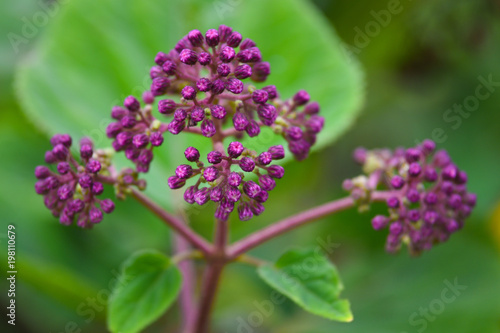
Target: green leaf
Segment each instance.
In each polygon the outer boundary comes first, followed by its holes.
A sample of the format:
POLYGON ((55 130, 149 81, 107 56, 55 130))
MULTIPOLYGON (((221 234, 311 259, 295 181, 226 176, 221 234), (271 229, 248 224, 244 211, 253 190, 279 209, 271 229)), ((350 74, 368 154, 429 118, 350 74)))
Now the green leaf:
POLYGON ((350 322, 353 318, 350 308, 349 300, 339 299, 339 295, 343 287, 341 280, 335 267, 325 256, 312 249, 306 250, 292 250, 282 255, 274 265, 268 264, 258 267, 258 272, 261 278, 268 284, 292 300, 308 312, 333 320, 344 322, 350 322))
MULTIPOLYGON (((158 51, 167 51, 173 48, 178 40, 193 28, 205 30, 223 23, 232 26, 246 37, 254 40, 261 49, 264 59, 271 63, 272 73, 266 84, 275 84, 286 99, 300 89, 308 90, 312 99, 320 102, 327 126, 319 138, 317 147, 330 143, 348 128, 353 121, 362 103, 364 86, 358 63, 345 55, 341 42, 328 23, 310 3, 304 0, 258 0, 227 3, 198 0, 177 1, 101 0, 75 0, 61 5, 61 11, 51 22, 32 57, 18 71, 16 87, 19 99, 30 120, 49 134, 60 132, 70 133, 77 139, 83 136, 91 136, 99 147, 109 146, 110 142, 105 136, 105 126, 111 121, 109 114, 112 106, 121 103, 128 94, 139 95, 150 86, 149 70, 158 51)), ((182 152, 188 145, 196 145, 201 151, 210 146, 210 140, 194 135, 173 136, 168 133, 164 144, 157 152, 150 172, 146 177, 149 183, 148 192, 157 199, 175 204, 166 198, 166 180, 183 158, 182 152)), ((248 145, 253 149, 264 150, 273 144, 284 143, 281 137, 266 131, 248 145)))
POLYGON ((108 311, 108 327, 112 332, 129 333, 139 332, 144 328, 162 315, 174 301, 180 292, 182 281, 181 273, 176 266, 171 263, 170 259, 158 251, 150 250, 144 250, 135 253, 124 263, 121 276, 118 280, 117 285, 111 296, 108 311))

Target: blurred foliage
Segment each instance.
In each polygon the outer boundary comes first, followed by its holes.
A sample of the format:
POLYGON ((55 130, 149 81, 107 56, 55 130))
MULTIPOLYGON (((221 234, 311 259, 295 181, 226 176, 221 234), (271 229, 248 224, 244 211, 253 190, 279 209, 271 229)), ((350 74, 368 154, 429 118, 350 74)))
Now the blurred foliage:
MULTIPOLYGON (((402 10, 364 47, 355 49, 356 27, 363 31, 368 23, 375 20, 372 13, 387 9, 389 1, 374 0, 344 1, 314 0, 315 5, 326 15, 346 45, 346 50, 360 59, 366 73, 367 103, 356 125, 334 145, 314 154, 305 162, 288 164, 285 178, 274 191, 263 216, 250 223, 233 222, 231 239, 236 239, 277 219, 343 195, 340 189, 341 180, 360 172, 349 157, 357 145, 372 147, 410 145, 431 135, 434 128, 443 128, 448 138, 438 146, 448 150, 458 166, 468 172, 471 190, 479 194, 479 204, 464 230, 443 244, 415 259, 404 253, 392 257, 383 252, 384 232, 374 232, 369 223, 370 217, 383 207, 375 206, 369 214, 347 211, 280 238, 255 250, 253 254, 265 259, 275 260, 291 246, 335 244, 334 251, 327 251, 339 270, 345 285, 343 296, 351 301, 354 321, 348 324, 337 324, 309 315, 288 301, 275 306, 272 312, 254 332, 416 332, 420 326, 412 326, 409 321, 411 315, 441 296, 445 279, 452 282, 455 278, 468 288, 429 323, 424 332, 498 332, 500 328, 500 235, 499 218, 500 180, 496 173, 500 164, 499 143, 500 91, 496 91, 455 130, 442 118, 445 111, 474 94, 480 75, 500 82, 500 71, 497 64, 500 51, 500 3, 495 0, 454 0, 401 1, 402 10)), ((109 218, 92 231, 61 227, 51 216, 33 190, 33 167, 42 162, 43 151, 49 148, 48 138, 24 116, 14 98, 12 87, 14 63, 30 58, 45 25, 15 55, 7 38, 0 41, 2 59, 0 77, 0 155, 4 161, 0 166, 0 205, 2 220, 0 237, 10 222, 16 224, 18 239, 18 325, 15 332, 62 332, 71 320, 84 332, 105 332, 103 303, 120 264, 132 252, 146 246, 170 252, 169 231, 132 201, 118 202, 119 219, 109 218)), ((256 303, 270 299, 271 289, 261 282, 253 268, 234 264, 226 270, 215 313, 216 332, 235 332, 240 322, 258 310, 256 303)), ((1 31, 21 33, 23 16, 29 19, 41 9, 37 1, 1 1, 1 31)), ((145 332, 174 331, 178 315, 176 307, 145 332)), ((207 208, 191 216, 193 225, 208 238, 211 234, 211 223, 202 217, 212 209, 207 208)), ((270 58, 274 72, 269 81, 275 81, 282 58, 270 58)), ((142 78, 145 68, 124 66, 122 75, 135 71, 142 78)), ((186 31, 165 29, 164 33, 173 40, 186 31)), ((234 11, 241 1, 207 1, 213 4, 230 4, 234 11)), ((118 54, 126 54, 128 50, 116 45, 118 54)), ((88 60, 92 62, 94 49, 90 48, 88 60)), ((3 293, 0 299, 3 306, 7 299, 3 293)), ((155 29, 151 23, 143 29, 155 29)), ((133 86, 138 80, 126 81, 133 86)), ((118 97, 128 93, 120 90, 118 97)))

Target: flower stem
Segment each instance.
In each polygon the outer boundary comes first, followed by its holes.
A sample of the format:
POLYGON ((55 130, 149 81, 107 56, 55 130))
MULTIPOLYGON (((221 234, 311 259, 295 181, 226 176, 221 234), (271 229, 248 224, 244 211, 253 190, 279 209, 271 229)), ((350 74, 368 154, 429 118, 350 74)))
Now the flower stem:
POLYGON ((302 212, 275 223, 252 234, 244 238, 230 246, 227 251, 229 258, 233 259, 246 252, 271 239, 298 227, 306 224, 331 214, 354 206, 355 202, 351 197, 345 197, 302 212))
POLYGON ((169 213, 142 193, 134 189, 131 189, 131 195, 140 203, 152 212, 164 222, 178 233, 194 246, 200 250, 205 254, 209 254, 213 252, 213 245, 206 241, 198 234, 188 226, 179 218, 169 213))

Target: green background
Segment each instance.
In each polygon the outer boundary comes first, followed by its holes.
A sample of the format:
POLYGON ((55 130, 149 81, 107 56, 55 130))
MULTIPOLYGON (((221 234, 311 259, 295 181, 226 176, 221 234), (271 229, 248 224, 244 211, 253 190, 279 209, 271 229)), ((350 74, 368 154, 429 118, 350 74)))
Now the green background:
MULTIPOLYGON (((469 172, 470 190, 479 194, 478 206, 465 228, 448 242, 417 258, 411 258, 404 252, 394 257, 383 252, 384 232, 375 232, 370 225, 370 216, 384 208, 376 205, 370 213, 359 214, 353 209, 291 233, 255 250, 252 254, 273 261, 292 246, 335 244, 330 256, 338 268, 345 286, 342 297, 351 301, 354 321, 348 324, 338 324, 308 314, 288 300, 276 306, 269 315, 263 314, 264 324, 251 328, 254 332, 418 332, 422 325, 412 325, 408 319, 413 313, 436 303, 446 285, 444 281, 457 282, 468 287, 439 314, 427 322, 426 332, 500 332, 500 213, 494 211, 500 202, 499 151, 500 91, 495 91, 456 129, 442 118, 446 111, 475 93, 479 76, 500 81, 498 62, 500 51, 500 4, 492 0, 459 0, 401 1, 401 12, 391 15, 389 24, 377 24, 376 13, 388 9, 390 1, 337 1, 317 0, 311 3, 347 45, 344 49, 358 58, 365 73, 365 94, 360 116, 347 133, 303 162, 286 164, 286 176, 273 192, 263 216, 246 223, 233 222, 232 239, 237 239, 251 231, 293 213, 344 195, 340 187, 342 180, 359 174, 360 170, 351 160, 351 152, 356 146, 381 147, 409 146, 431 135, 435 128, 442 128, 448 137, 437 146, 447 149, 459 167, 469 172), (358 31, 372 34, 363 40, 358 31), (380 31, 368 30, 378 25, 380 31)), ((65 5, 15 53, 7 37, 8 32, 21 33, 25 16, 29 21, 42 8, 39 1, 21 0, 1 2, 0 125, 0 201, 2 262, 6 262, 6 232, 8 224, 15 224, 17 234, 17 324, 14 330, 6 325, 6 332, 105 332, 105 303, 110 286, 122 262, 135 250, 153 247, 170 254, 171 243, 168 229, 131 200, 117 203, 117 210, 92 231, 60 226, 43 205, 42 198, 35 194, 33 168, 43 162, 43 152, 49 148, 45 114, 23 113, 21 107, 34 102, 33 96, 45 97, 43 81, 15 94, 13 81, 18 65, 31 63, 49 44, 65 35, 63 22, 71 32, 79 23, 67 17, 65 5), (88 304, 94 300, 97 304, 93 310, 88 304)), ((214 332, 237 332, 241 318, 246 320, 259 310, 255 304, 271 299, 271 291, 250 267, 235 265, 226 269, 214 316, 214 332)), ((146 73, 146 68, 129 66, 126 59, 138 58, 120 39, 90 34, 79 44, 90 45, 77 73, 64 61, 57 64, 70 85, 88 82, 85 67, 99 61, 101 66, 115 65, 95 56, 105 49, 116 52, 121 69, 115 76, 98 79, 121 82, 124 89, 115 91, 118 100, 137 85, 146 73)), ((193 28, 207 29, 207 22, 217 21, 216 4, 229 4, 231 20, 254 24, 260 33, 247 36, 269 47, 275 42, 267 39, 265 27, 286 18, 261 15, 236 17, 247 1, 207 1, 203 11, 187 1, 169 2, 168 7, 182 6, 184 11, 203 19, 197 26, 190 16, 186 25, 173 22, 158 22, 165 30, 164 52, 172 47, 171 43, 193 28)), ((74 104, 74 114, 85 120, 85 113, 77 113, 98 98, 100 80, 93 86, 81 86, 81 91, 62 91, 52 99, 74 104)), ((267 81, 275 83, 307 76, 307 62, 300 63, 305 67, 279 74, 285 60, 269 54, 273 73, 267 81)), ((106 7, 99 10, 81 8, 81 18, 102 27, 103 35, 110 20, 119 21, 123 18, 106 7)), ((175 306, 146 332, 175 332, 179 307, 175 306)), ((211 206, 191 216, 194 227, 204 235, 211 237, 211 206)), ((123 25, 129 41, 151 32, 155 25, 123 25)), ((56 128, 64 128, 63 118, 68 109, 52 110, 62 117, 50 119, 56 128)), ((294 19, 297 29, 308 31, 310 22, 299 15, 294 19)), ((332 82, 305 82, 305 86, 312 92, 332 82)), ((165 181, 155 195, 169 205, 165 181)), ((47 82, 64 86, 64 82, 57 82, 57 72, 45 72, 47 82)), ((1 305, 5 310, 7 285, 2 277, 1 305)), ((69 133, 79 136, 79 123, 74 121, 69 133)), ((301 81, 286 86, 292 91, 301 88, 301 81)), ((151 10, 144 5, 137 9, 137 15, 151 10)), ((288 47, 295 41, 283 34, 288 47)), ((30 108, 43 110, 47 106, 36 104, 30 108)), ((100 111, 104 119, 109 112, 107 108, 100 111)), ((145 62, 151 63, 154 53, 145 62)), ((67 40, 77 46, 79 41, 67 40)))

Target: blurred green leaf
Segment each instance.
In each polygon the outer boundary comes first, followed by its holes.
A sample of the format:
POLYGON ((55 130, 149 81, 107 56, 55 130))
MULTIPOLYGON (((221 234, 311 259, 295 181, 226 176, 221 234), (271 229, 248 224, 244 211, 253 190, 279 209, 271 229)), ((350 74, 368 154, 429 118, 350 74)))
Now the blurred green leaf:
POLYGON ((314 314, 333 320, 345 322, 350 322, 353 318, 348 301, 338 298, 343 286, 335 266, 324 256, 314 250, 293 250, 289 251, 279 258, 277 262, 273 265, 264 265, 258 268, 258 272, 261 278, 272 287, 288 297, 304 309, 314 314))
MULTIPOLYGON (((78 138, 84 136, 91 136, 99 147, 111 144, 105 137, 105 127, 110 122, 109 113, 112 106, 121 103, 128 94, 139 95, 150 87, 149 69, 157 52, 172 49, 180 38, 193 28, 204 29, 213 28, 222 23, 230 25, 247 37, 254 39, 260 47, 265 59, 271 62, 273 73, 268 82, 277 86, 286 99, 300 89, 309 89, 312 99, 320 101, 326 121, 326 127, 318 142, 318 148, 332 141, 351 125, 363 100, 362 75, 357 63, 345 56, 340 41, 324 19, 309 3, 300 0, 246 1, 230 6, 230 10, 223 10, 214 3, 198 0, 178 2, 128 0, 124 1, 89 1, 75 0, 65 6, 49 28, 35 56, 20 69, 17 78, 18 96, 29 118, 48 133, 67 132, 78 138), (255 24, 255 17, 259 17, 259 24, 255 24)), ((165 201, 165 183, 157 180, 166 180, 183 156, 182 151, 190 145, 209 149, 210 140, 191 135, 168 137, 165 144, 155 155, 156 162, 147 176, 150 194, 165 201)), ((281 138, 269 132, 248 144, 253 149, 264 149, 279 142, 281 138)))
POLYGON ((108 327, 112 332, 129 333, 139 332, 163 314, 174 301, 181 289, 182 279, 180 271, 171 263, 170 259, 157 251, 145 250, 136 252, 124 263, 122 274, 110 299, 108 311, 108 327))

